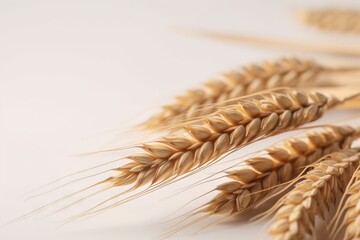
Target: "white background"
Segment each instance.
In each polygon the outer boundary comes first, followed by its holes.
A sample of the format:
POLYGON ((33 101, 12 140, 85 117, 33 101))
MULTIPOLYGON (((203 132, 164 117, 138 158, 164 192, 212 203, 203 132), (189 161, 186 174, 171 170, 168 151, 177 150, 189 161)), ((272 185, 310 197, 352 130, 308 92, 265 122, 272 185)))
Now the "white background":
MULTIPOLYGON (((125 144, 129 134, 117 134, 138 123, 157 110, 158 105, 170 100, 172 96, 221 72, 243 64, 293 54, 300 56, 325 57, 307 54, 229 43, 181 34, 173 30, 178 26, 204 27, 214 29, 281 37, 341 43, 358 42, 359 38, 350 35, 342 36, 331 33, 321 33, 298 24, 293 16, 295 11, 309 5, 312 1, 207 1, 203 0, 193 1, 79 1, 34 1, 0 0, 0 217, 0 225, 54 199, 56 193, 46 194, 38 198, 26 201, 25 193, 66 174, 86 168, 125 154, 118 153, 80 157, 70 156, 77 153, 95 150, 110 142, 117 141, 125 144)), ((101 240, 114 239, 152 239, 167 231, 171 225, 160 223, 169 216, 175 217, 181 214, 173 212, 195 197, 215 187, 213 182, 169 198, 175 191, 220 169, 215 167, 167 188, 84 221, 75 222, 60 228, 58 220, 43 214, 33 216, 25 220, 0 227, 0 240, 37 239, 101 240)), ((248 224, 246 220, 228 221, 196 233, 197 227, 175 235, 172 239, 263 239, 266 234, 264 222, 248 224)), ((354 112, 348 111, 330 113, 324 121, 339 119, 354 112)), ((264 147, 266 143, 242 150, 233 156, 240 156, 264 147)), ((354 7, 357 1, 340 1, 347 6, 354 7)), ((317 1, 315 5, 331 5, 330 1, 317 1)), ((209 196, 197 201, 193 206, 200 206, 209 196)), ((89 178, 84 184, 88 185, 95 182, 89 178)), ((60 212, 60 219, 70 215, 60 212)), ((70 186, 69 191, 78 189, 70 186)))

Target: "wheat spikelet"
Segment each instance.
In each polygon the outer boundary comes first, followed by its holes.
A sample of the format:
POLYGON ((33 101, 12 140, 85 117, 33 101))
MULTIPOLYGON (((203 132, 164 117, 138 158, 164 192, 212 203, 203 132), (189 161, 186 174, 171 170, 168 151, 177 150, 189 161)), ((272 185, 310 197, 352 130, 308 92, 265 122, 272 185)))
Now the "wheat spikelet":
POLYGON ((311 10, 308 10, 301 13, 301 17, 304 22, 308 25, 315 27, 319 29, 324 30, 343 32, 347 32, 351 33, 360 34, 360 11, 356 10, 326 9, 315 9, 311 10))
POLYGON ((138 187, 146 183, 153 183, 189 172, 204 165, 226 153, 273 134, 286 131, 317 119, 329 108, 340 103, 338 99, 331 97, 327 97, 317 92, 303 92, 299 90, 286 88, 278 90, 266 92, 243 98, 236 103, 193 123, 185 124, 176 132, 150 143, 140 146, 144 151, 144 153, 128 156, 133 161, 114 170, 119 173, 105 180, 114 186, 119 186, 134 183, 134 187, 138 187))
POLYGON ((360 136, 360 129, 355 129, 347 126, 337 127, 333 126, 321 132, 314 132, 307 135, 304 140, 298 139, 288 139, 284 142, 282 147, 277 147, 265 149, 268 154, 263 157, 256 157, 245 161, 246 165, 241 166, 239 169, 228 171, 226 176, 234 180, 220 185, 215 189, 220 192, 206 205, 199 212, 215 214, 238 214, 250 208, 271 194, 276 187, 289 181, 298 176, 305 167, 317 161, 327 154, 341 150, 350 148, 352 141, 360 136))
MULTIPOLYGON (((343 239, 345 240, 360 239, 360 227, 359 229, 360 223, 360 170, 358 170, 353 175, 354 179, 346 193, 348 197, 344 205, 342 207, 340 204, 339 208, 342 212, 346 212, 345 213, 343 221, 342 226, 346 226, 344 235, 343 239)), ((338 231, 341 229, 337 229, 338 231)))
POLYGON ((313 61, 307 60, 301 60, 293 58, 284 58, 273 62, 265 62, 261 64, 255 64, 243 67, 241 70, 231 71, 223 74, 221 78, 212 81, 206 82, 202 88, 190 90, 184 95, 177 97, 175 103, 164 106, 162 111, 145 122, 142 126, 148 129, 174 123, 179 123, 185 120, 215 112, 216 108, 212 104, 218 104, 230 99, 239 97, 258 92, 259 91, 279 87, 301 87, 321 85, 328 82, 321 82, 321 78, 326 74, 346 70, 346 67, 337 69, 323 66, 313 61))
POLYGON ((285 240, 304 239, 309 235, 314 237, 315 231, 315 217, 320 216, 323 220, 327 219, 326 215, 330 206, 336 203, 336 196, 344 191, 359 163, 360 158, 359 154, 359 150, 351 149, 333 153, 327 156, 325 160, 313 165, 313 169, 303 176, 301 181, 275 205, 273 209, 278 209, 273 220, 269 233, 277 239, 285 240))

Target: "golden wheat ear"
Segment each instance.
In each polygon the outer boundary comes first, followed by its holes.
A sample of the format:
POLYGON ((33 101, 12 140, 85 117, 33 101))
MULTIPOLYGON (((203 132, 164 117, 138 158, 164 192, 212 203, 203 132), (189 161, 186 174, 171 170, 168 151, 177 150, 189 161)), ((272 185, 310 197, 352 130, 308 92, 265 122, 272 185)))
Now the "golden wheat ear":
POLYGON ((337 32, 343 32, 356 34, 360 34, 360 10, 349 9, 327 8, 322 9, 310 9, 299 11, 297 15, 299 19, 305 24, 312 27, 322 30, 337 32))
POLYGON ((235 104, 228 106, 220 111, 205 117, 200 121, 182 125, 179 130, 154 142, 142 145, 143 153, 129 156, 131 162, 115 170, 119 173, 112 178, 110 183, 117 186, 133 183, 138 186, 148 183, 152 184, 166 179, 172 176, 177 176, 202 166, 230 151, 251 143, 255 140, 292 129, 317 119, 329 108, 340 103, 338 99, 332 97, 328 98, 321 94, 305 92, 298 90, 285 88, 280 90, 265 92, 241 99, 235 104))
POLYGON ((335 221, 334 227, 332 233, 332 239, 337 239, 340 232, 344 227, 345 229, 343 239, 347 240, 356 239, 360 238, 360 228, 359 230, 360 222, 360 171, 359 166, 357 170, 353 175, 352 180, 349 184, 345 193, 342 200, 347 200, 343 203, 343 201, 339 204, 338 209, 333 220, 335 221))
POLYGON ((359 138, 360 130, 347 126, 330 126, 322 131, 315 131, 306 135, 303 140, 299 138, 293 139, 293 138, 285 140, 280 146, 265 149, 266 155, 249 159, 245 161, 245 165, 227 172, 227 177, 233 180, 226 182, 216 188, 218 194, 202 208, 203 212, 214 214, 240 214, 252 207, 263 201, 278 189, 287 185, 301 173, 304 168, 316 162, 328 154, 344 149, 350 148, 353 141, 359 138))
POLYGON ((315 238, 315 219, 317 215, 327 223, 330 206, 336 204, 337 197, 343 193, 353 174, 359 165, 360 158, 359 149, 350 149, 329 154, 324 160, 313 165, 311 170, 307 172, 291 191, 276 203, 269 213, 277 209, 270 228, 269 233, 277 239, 304 239, 309 236, 315 238))
POLYGON ((153 129, 162 128, 175 123, 181 123, 187 120, 206 115, 215 112, 219 107, 233 103, 229 100, 258 92, 263 90, 280 87, 303 87, 326 86, 333 85, 335 81, 331 81, 331 74, 355 71, 359 71, 360 68, 351 66, 345 67, 331 67, 322 65, 310 60, 305 59, 287 58, 282 58, 272 62, 268 61, 257 64, 248 65, 235 70, 226 72, 216 79, 204 83, 201 88, 188 90, 185 94, 177 97, 174 103, 163 106, 162 111, 150 118, 140 126, 146 129, 153 129))

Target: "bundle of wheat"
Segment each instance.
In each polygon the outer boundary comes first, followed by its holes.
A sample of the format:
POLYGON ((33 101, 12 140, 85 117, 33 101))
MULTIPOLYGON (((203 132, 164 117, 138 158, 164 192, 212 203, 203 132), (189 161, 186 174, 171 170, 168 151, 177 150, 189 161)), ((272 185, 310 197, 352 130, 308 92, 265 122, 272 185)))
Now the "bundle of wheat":
MULTIPOLYGON (((202 118, 177 125, 177 130, 155 141, 138 146, 143 152, 126 157, 130 162, 113 169, 115 174, 92 186, 107 185, 107 189, 120 186, 131 185, 129 189, 100 203, 90 210, 95 211, 101 211, 110 207, 99 208, 109 201, 146 184, 151 186, 142 192, 138 196, 151 192, 174 181, 179 176, 193 173, 217 161, 225 154, 239 149, 256 141, 267 137, 294 129, 318 119, 329 109, 344 102, 334 97, 328 97, 320 93, 288 88, 280 88, 251 95, 237 99, 236 102, 202 118)), ((344 136, 354 131, 344 128, 341 132, 344 136)), ((313 142, 321 144, 314 137, 313 142)), ((116 203, 109 206, 115 206, 121 203, 116 203)), ((337 144, 346 144, 341 141, 337 144)), ((329 140, 334 140, 329 136, 329 140)))
POLYGON ((358 70, 360 69, 352 67, 332 67, 324 66, 313 61, 304 59, 288 58, 283 58, 273 62, 266 62, 245 66, 240 69, 223 73, 219 79, 206 82, 202 88, 188 90, 187 94, 176 97, 176 102, 164 106, 161 112, 148 119, 142 126, 147 129, 166 126, 175 123, 181 123, 184 121, 215 112, 217 108, 233 103, 234 99, 261 91, 279 87, 309 87, 333 85, 334 81, 330 81, 332 74, 358 70))
MULTIPOLYGON (((292 130, 296 130, 308 123, 316 121, 328 110, 345 103, 360 95, 356 90, 332 88, 333 95, 328 94, 325 87, 342 86, 330 78, 336 74, 359 70, 355 67, 327 67, 308 60, 301 60, 290 58, 283 58, 278 61, 246 66, 241 69, 223 74, 220 79, 205 83, 204 88, 191 90, 184 96, 177 97, 175 103, 165 106, 162 112, 152 117, 142 125, 145 129, 160 130, 167 130, 163 136, 149 142, 136 145, 140 152, 122 158, 123 164, 104 172, 112 172, 111 176, 84 189, 58 199, 26 215, 29 216, 55 204, 101 185, 101 190, 87 195, 61 208, 57 212, 74 205, 103 191, 127 185, 127 189, 103 201, 75 217, 82 217, 94 214, 142 196, 192 174, 220 160, 225 156, 259 140, 292 130), (123 196, 135 190, 140 190, 129 196, 123 196), (143 190, 138 189, 145 185, 149 186, 143 190)), ((324 218, 324 208, 333 203, 337 193, 343 192, 360 160, 358 149, 351 148, 354 140, 360 138, 360 129, 347 126, 328 126, 323 131, 309 133, 301 139, 286 139, 281 146, 264 149, 267 155, 246 160, 242 166, 226 172, 226 176, 232 180, 216 187, 218 193, 215 197, 190 215, 202 214, 201 219, 217 214, 233 215, 242 213, 283 192, 281 188, 286 186, 291 187, 293 183, 300 180, 293 190, 280 199, 270 213, 279 208, 270 231, 277 239, 302 239, 307 235, 314 235, 315 216, 319 215, 324 218), (312 169, 303 176, 304 170, 312 169)), ((354 183, 348 192, 350 196, 343 208, 347 225, 345 239, 351 239, 360 234, 356 227, 358 223, 358 184, 354 183)))

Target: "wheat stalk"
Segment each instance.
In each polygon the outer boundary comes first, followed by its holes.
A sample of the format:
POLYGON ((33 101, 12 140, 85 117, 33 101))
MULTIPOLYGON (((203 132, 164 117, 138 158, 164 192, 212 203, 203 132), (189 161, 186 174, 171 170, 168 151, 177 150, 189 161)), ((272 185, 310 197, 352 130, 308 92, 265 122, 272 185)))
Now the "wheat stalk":
POLYGON ((283 58, 273 62, 267 62, 245 66, 241 69, 225 73, 218 79, 210 81, 205 83, 202 88, 188 90, 186 94, 177 97, 174 103, 163 106, 162 111, 149 119, 143 124, 144 128, 148 129, 176 123, 180 123, 185 120, 215 112, 216 108, 216 104, 220 104, 227 100, 258 92, 259 91, 279 87, 306 87, 326 84, 330 83, 321 79, 326 74, 350 70, 354 70, 354 68, 334 68, 323 66, 313 61, 305 59, 301 60, 293 58, 283 58))
POLYGON ((344 191, 354 172, 358 166, 360 158, 359 154, 359 150, 352 149, 334 153, 327 156, 325 160, 313 165, 313 169, 303 176, 301 181, 287 194, 280 200, 276 204, 272 209, 278 209, 273 220, 269 233, 277 239, 285 240, 296 239, 304 239, 309 235, 314 237, 315 231, 315 217, 319 216, 324 220, 328 219, 325 215, 331 205, 336 203, 337 196, 344 191))
POLYGON ((189 172, 219 158, 223 154, 274 134, 290 130, 317 119, 329 108, 339 104, 339 100, 333 97, 328 97, 316 92, 308 92, 287 88, 277 90, 261 93, 241 99, 237 103, 222 109, 217 112, 192 123, 183 124, 178 131, 151 143, 144 144, 139 147, 145 152, 127 157, 132 162, 115 169, 118 173, 105 181, 114 186, 120 186, 134 183, 134 189, 146 183, 154 183, 189 172))
POLYGON ((358 45, 354 44, 349 45, 347 44, 338 44, 340 43, 333 44, 322 41, 320 42, 313 41, 308 41, 304 39, 297 40, 280 38, 267 36, 261 36, 238 33, 220 31, 207 29, 186 27, 177 27, 176 30, 181 33, 185 34, 189 34, 216 40, 237 43, 267 47, 282 49, 301 51, 314 52, 323 54, 332 55, 352 57, 360 57, 360 49, 358 45))
POLYGON ((284 184, 298 176, 305 167, 315 162, 330 153, 350 148, 351 144, 355 139, 360 137, 360 128, 356 129, 346 126, 332 126, 321 132, 314 132, 307 135, 304 140, 298 139, 288 139, 284 142, 282 147, 277 147, 266 149, 267 155, 263 157, 256 157, 245 161, 246 164, 235 170, 227 171, 227 177, 234 180, 220 185, 215 189, 220 192, 199 211, 200 212, 215 214, 239 214, 258 203, 273 192, 275 188, 284 184))
POLYGON ((335 31, 340 32, 347 32, 351 33, 360 34, 360 11, 356 10, 326 9, 313 9, 311 10, 307 10, 300 13, 301 20, 306 24, 317 28, 323 30, 335 31))

